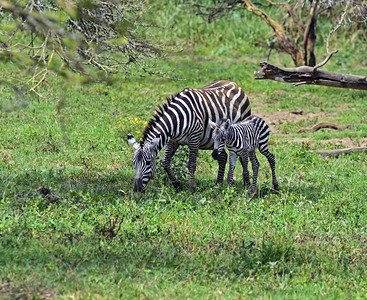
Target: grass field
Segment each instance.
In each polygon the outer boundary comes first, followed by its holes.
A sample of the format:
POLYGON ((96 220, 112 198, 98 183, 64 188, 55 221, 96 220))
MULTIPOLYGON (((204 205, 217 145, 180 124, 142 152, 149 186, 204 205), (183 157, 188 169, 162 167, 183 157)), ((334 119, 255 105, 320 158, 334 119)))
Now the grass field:
MULTIPOLYGON (((265 33, 267 27, 233 15, 228 19, 208 24, 194 16, 189 21, 181 16, 184 6, 171 4, 158 18, 162 25, 174 24, 176 30, 160 30, 159 38, 176 39, 184 46, 182 51, 170 55, 159 63, 162 71, 174 70, 174 75, 184 80, 174 80, 158 77, 134 77, 112 76, 108 82, 80 85, 63 82, 61 78, 49 78, 50 91, 46 87, 41 91, 45 98, 13 98, 4 87, 0 88, 0 250, 0 298, 11 299, 134 299, 187 298, 252 299, 365 299, 367 292, 367 153, 354 153, 333 158, 323 158, 312 151, 366 145, 367 133, 367 117, 366 92, 320 87, 299 87, 268 81, 255 81, 252 75, 266 54, 266 48, 255 48, 252 43, 265 33), (260 166, 258 193, 252 201, 246 197, 242 182, 240 165, 236 169, 234 187, 215 186, 217 165, 208 151, 199 152, 195 193, 189 193, 186 167, 187 149, 177 152, 174 168, 184 182, 184 191, 176 193, 159 163, 158 175, 149 183, 145 195, 133 193, 134 171, 132 163, 133 150, 126 140, 127 132, 141 138, 146 123, 167 97, 187 87, 200 87, 216 79, 229 79, 240 85, 250 97, 253 113, 265 118, 271 125, 270 149, 276 156, 280 194, 272 194, 270 169, 265 158, 258 155, 260 166), (316 132, 296 133, 300 128, 313 126, 322 120, 348 127, 342 131, 323 129, 316 132), (225 35, 227 24, 239 39, 225 35), (294 119, 293 110, 302 111, 301 117, 294 119), (284 113, 290 119, 281 119, 278 113, 284 113)), ((359 48, 354 53, 341 51, 328 65, 330 70, 366 74, 367 66, 359 48), (353 63, 359 60, 361 67, 357 70, 353 63)), ((289 57, 273 53, 275 62, 289 62, 289 57)), ((6 64, 2 68, 13 73, 13 66, 6 64)))

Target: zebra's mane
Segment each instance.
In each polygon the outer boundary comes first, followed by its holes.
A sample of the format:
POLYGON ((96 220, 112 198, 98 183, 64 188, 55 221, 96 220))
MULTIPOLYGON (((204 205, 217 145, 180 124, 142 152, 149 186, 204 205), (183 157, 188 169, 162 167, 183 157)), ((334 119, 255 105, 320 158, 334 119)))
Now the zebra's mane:
POLYGON ((160 119, 162 115, 166 112, 172 101, 175 96, 171 96, 171 98, 167 98, 166 103, 165 102, 162 106, 158 106, 154 115, 153 118, 148 121, 148 123, 143 132, 143 137, 140 142, 140 146, 143 147, 144 143, 146 142, 148 135, 153 129, 160 119))

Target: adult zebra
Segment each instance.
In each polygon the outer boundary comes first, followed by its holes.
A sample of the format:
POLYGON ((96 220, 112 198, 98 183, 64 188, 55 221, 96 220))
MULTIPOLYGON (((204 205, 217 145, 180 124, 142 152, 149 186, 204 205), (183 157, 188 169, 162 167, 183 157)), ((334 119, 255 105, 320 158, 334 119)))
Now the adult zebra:
MULTIPOLYGON (((170 167, 170 162, 177 149, 181 145, 188 145, 189 149, 189 161, 188 166, 190 177, 189 191, 195 190, 194 174, 196 170, 196 160, 199 149, 209 150, 213 149, 213 142, 211 136, 212 130, 208 124, 210 119, 216 122, 223 118, 227 118, 234 122, 242 120, 251 114, 250 104, 247 96, 239 86, 233 82, 220 80, 198 89, 190 88, 186 88, 179 93, 171 97, 157 112, 154 117, 148 124, 144 132, 142 140, 138 144, 131 134, 128 134, 128 141, 135 150, 133 161, 135 168, 135 180, 134 191, 144 192, 146 186, 150 179, 154 176, 156 169, 155 157, 162 148, 166 146, 165 153, 162 164, 174 186, 178 189, 182 189, 182 184, 175 177, 170 167)), ((219 170, 218 171, 217 183, 222 183, 227 159, 227 155, 224 150, 218 157, 219 170)))

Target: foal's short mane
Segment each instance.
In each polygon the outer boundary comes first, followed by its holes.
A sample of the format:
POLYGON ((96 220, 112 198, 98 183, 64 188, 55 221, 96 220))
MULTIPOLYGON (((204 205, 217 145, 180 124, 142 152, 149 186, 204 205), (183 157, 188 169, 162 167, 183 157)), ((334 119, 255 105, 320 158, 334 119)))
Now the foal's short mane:
POLYGON ((217 125, 218 123, 219 127, 225 123, 228 119, 226 118, 222 118, 218 121, 217 125))

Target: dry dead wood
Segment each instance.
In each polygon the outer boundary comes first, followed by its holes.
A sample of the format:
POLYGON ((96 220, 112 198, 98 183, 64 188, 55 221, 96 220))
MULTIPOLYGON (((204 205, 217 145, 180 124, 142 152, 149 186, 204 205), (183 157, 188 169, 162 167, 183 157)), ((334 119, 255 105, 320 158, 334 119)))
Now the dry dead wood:
POLYGON ((301 129, 297 131, 297 133, 308 132, 312 132, 317 131, 321 129, 326 128, 338 130, 340 131, 345 129, 349 126, 341 126, 333 123, 327 122, 321 122, 311 127, 309 127, 301 128, 301 129))
POLYGON ((265 62, 260 63, 261 70, 254 73, 255 79, 268 79, 288 83, 292 83, 296 86, 303 85, 309 85, 309 84, 333 87, 367 90, 367 77, 363 76, 332 72, 318 69, 318 66, 314 67, 303 66, 292 68, 280 68, 265 62))
POLYGON ((367 152, 367 147, 356 147, 352 148, 348 148, 333 150, 327 150, 313 151, 316 153, 322 156, 329 157, 337 157, 342 154, 349 154, 353 152, 367 152))

